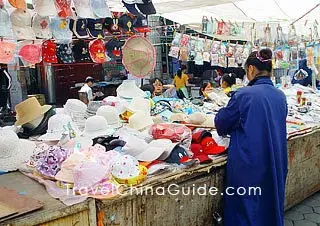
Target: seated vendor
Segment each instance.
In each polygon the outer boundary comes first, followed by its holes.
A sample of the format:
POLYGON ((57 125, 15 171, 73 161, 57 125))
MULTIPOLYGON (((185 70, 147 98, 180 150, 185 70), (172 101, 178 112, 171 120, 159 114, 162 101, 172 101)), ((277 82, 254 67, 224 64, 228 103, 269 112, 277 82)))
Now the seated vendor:
POLYGON ((176 93, 173 85, 163 85, 163 81, 159 78, 154 78, 150 80, 150 84, 153 85, 154 91, 153 89, 152 97, 167 98, 176 98, 175 92, 176 93), (167 90, 163 92, 163 88, 168 88, 167 90))
POLYGON ((88 101, 92 101, 96 99, 96 95, 93 95, 92 88, 90 87, 93 87, 94 82, 94 78, 93 78, 89 76, 89 77, 86 78, 85 83, 82 88, 81 88, 79 92, 84 93, 88 94, 87 95, 88 101))
MULTIPOLYGON (((315 76, 317 76, 319 72, 318 71, 316 68, 317 67, 311 67, 311 68, 307 66, 307 60, 305 59, 299 61, 299 69, 295 71, 292 77, 292 84, 299 84, 303 86, 312 86, 312 75, 314 71, 315 76)), ((319 81, 316 81, 317 84, 315 85, 319 86, 319 81)))
POLYGON ((221 83, 221 88, 224 90, 225 94, 229 95, 232 91, 233 85, 237 84, 236 83, 236 75, 234 73, 231 73, 227 74, 223 74, 223 76, 221 78, 220 85, 221 83))
POLYGON ((214 86, 213 82, 204 82, 200 88, 199 92, 199 96, 204 99, 206 99, 204 100, 208 99, 208 93, 212 92, 214 86))

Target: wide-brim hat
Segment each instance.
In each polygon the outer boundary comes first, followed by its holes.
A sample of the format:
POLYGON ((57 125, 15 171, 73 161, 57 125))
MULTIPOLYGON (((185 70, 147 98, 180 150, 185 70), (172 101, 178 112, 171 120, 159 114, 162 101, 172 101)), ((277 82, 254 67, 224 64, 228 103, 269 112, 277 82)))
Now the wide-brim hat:
POLYGON ((35 97, 31 97, 17 105, 16 104, 15 110, 17 114, 16 117, 17 121, 15 123, 16 127, 17 126, 23 125, 36 119, 47 112, 53 107, 49 105, 47 105, 41 106, 37 99, 35 97))
POLYGON ((164 160, 168 157, 160 158, 163 156, 169 156, 171 152, 177 144, 172 144, 172 143, 170 140, 166 139, 160 139, 158 140, 154 140, 150 142, 145 150, 136 156, 135 156, 139 161, 150 162, 154 161, 158 159, 162 159, 164 160))
POLYGON ((129 119, 129 127, 135 129, 139 131, 141 131, 154 124, 152 117, 144 112, 137 111, 137 112, 132 115, 129 119))
POLYGON ((139 174, 138 176, 126 179, 122 179, 115 177, 114 177, 117 182, 121 184, 124 184, 128 186, 135 186, 140 184, 146 180, 148 174, 148 170, 145 166, 139 165, 139 174))
POLYGON ((131 102, 127 108, 127 110, 133 113, 138 112, 136 111, 141 111, 147 114, 148 115, 150 115, 151 108, 150 101, 147 99, 139 97, 135 98, 133 98, 131 102))
POLYGON ((120 97, 124 98, 131 99, 135 97, 146 97, 146 93, 143 91, 138 87, 137 86, 134 80, 124 80, 121 85, 117 88, 117 96, 120 97))
POLYGON ((133 75, 137 77, 144 77, 152 73, 155 67, 156 63, 156 54, 155 49, 148 39, 138 36, 133 36, 127 40, 125 44, 122 49, 123 58, 122 59, 123 64, 127 70, 133 75))
POLYGON ((4 133, 4 139, 0 139, 0 140, 5 142, 8 144, 13 138, 14 140, 14 144, 11 148, 7 145, 5 145, 5 148, 1 143, 0 153, 4 152, 9 151, 14 154, 11 155, 13 156, 4 157, 3 154, 0 154, 0 171, 14 171, 18 169, 23 166, 24 163, 28 161, 33 154, 34 151, 36 147, 35 143, 31 141, 27 140, 19 139, 16 134, 12 131, 10 130, 0 129, 0 138, 4 133), (8 149, 10 148, 10 150, 4 150, 7 148, 8 149))
POLYGON ((171 140, 167 139, 159 139, 163 141, 163 146, 165 146, 165 150, 161 155, 161 156, 156 159, 161 160, 163 161, 167 159, 171 154, 173 150, 179 143, 173 143, 171 140))

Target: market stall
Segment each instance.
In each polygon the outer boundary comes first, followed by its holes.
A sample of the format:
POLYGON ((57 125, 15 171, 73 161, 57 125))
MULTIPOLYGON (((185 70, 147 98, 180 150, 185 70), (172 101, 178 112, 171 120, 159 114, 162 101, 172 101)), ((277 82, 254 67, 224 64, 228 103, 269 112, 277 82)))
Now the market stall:
MULTIPOLYGON (((141 193, 133 195, 128 194, 118 198, 110 200, 99 200, 89 199, 81 203, 69 207, 49 196, 44 187, 36 182, 20 173, 11 173, 0 177, 0 182, 5 181, 7 187, 44 202, 45 206, 40 210, 0 223, 2 225, 51 225, 63 225, 76 224, 86 226, 96 225, 96 218, 101 221, 106 225, 165 225, 164 218, 176 223, 173 225, 185 225, 184 222, 191 222, 187 225, 209 225, 212 221, 213 213, 217 211, 221 211, 222 205, 222 196, 218 193, 214 197, 209 194, 201 196, 196 194, 191 197, 180 195, 171 196, 167 195, 151 196, 144 188, 168 187, 172 183, 179 185, 180 187, 207 186, 207 188, 214 187, 221 191, 223 190, 224 170, 226 159, 223 158, 212 163, 191 168, 183 171, 167 173, 150 178, 138 187, 141 193)), ((319 130, 312 133, 296 137, 288 141, 288 146, 289 164, 290 168, 287 182, 286 209, 290 208, 316 192, 320 190, 319 165, 320 158, 319 153, 319 130)))
MULTIPOLYGON (((232 95, 247 84, 242 75, 237 79, 230 73, 226 78, 234 78, 227 88, 221 75, 209 73, 206 86, 199 88, 199 95, 178 95, 181 89, 174 86, 164 90, 164 84, 159 77, 143 88, 135 81, 118 79, 113 77, 128 72, 138 80, 148 77, 156 69, 158 53, 155 48, 155 36, 146 35, 155 31, 146 25, 148 16, 157 13, 152 2, 133 3, 123 0, 124 8, 114 1, 88 1, 86 6, 76 1, 56 1, 44 4, 34 1, 33 10, 29 10, 25 1, 10 1, 3 4, 0 0, 1 21, 6 33, 0 28, 0 63, 7 65, 0 69, 6 82, 3 89, 21 94, 21 68, 39 68, 38 74, 45 79, 48 100, 53 99, 55 82, 59 85, 58 94, 61 108, 41 102, 33 96, 15 102, 15 125, 0 128, 0 206, 4 211, 0 213, 0 225, 158 225, 204 225, 209 225, 222 220, 225 173, 230 137, 219 135, 214 124, 217 113, 227 105, 232 95), (93 98, 94 81, 100 90, 107 89, 99 100, 93 98), (21 27, 22 21, 31 21, 21 27), (217 87, 210 86, 214 80, 217 87)), ((256 13, 245 14, 240 8, 248 9, 247 1, 236 3, 226 0, 218 3, 228 3, 221 6, 213 6, 209 0, 202 0, 201 5, 215 7, 201 12, 200 35, 186 34, 174 24, 175 31, 168 55, 175 60, 180 68, 180 62, 190 65, 230 68, 243 66, 246 59, 252 52, 259 51, 253 57, 261 63, 273 62, 273 76, 269 83, 284 92, 288 106, 288 117, 283 112, 282 144, 285 144, 285 117, 287 125, 288 159, 289 170, 286 189, 286 210, 320 190, 320 97, 316 81, 319 77, 320 49, 317 19, 312 16, 312 27, 305 26, 301 38, 294 27, 295 21, 289 24, 283 19, 271 24, 262 19, 255 22, 256 13), (260 56, 260 49, 271 48, 269 59, 260 56), (238 10, 233 21, 229 18, 228 9, 238 10), (211 10, 223 9, 215 20, 211 10), (290 28, 287 36, 281 26, 290 28)), ((191 14, 189 21, 178 15, 175 19, 171 13, 173 8, 170 2, 156 4, 162 15, 177 21, 198 22, 199 17, 191 14)), ((196 6, 194 1, 184 6, 184 14, 196 6)), ((274 19, 279 12, 275 10, 268 20, 274 19)), ((279 4, 276 8, 285 14, 279 4)), ((310 12, 318 9, 319 3, 310 12)))

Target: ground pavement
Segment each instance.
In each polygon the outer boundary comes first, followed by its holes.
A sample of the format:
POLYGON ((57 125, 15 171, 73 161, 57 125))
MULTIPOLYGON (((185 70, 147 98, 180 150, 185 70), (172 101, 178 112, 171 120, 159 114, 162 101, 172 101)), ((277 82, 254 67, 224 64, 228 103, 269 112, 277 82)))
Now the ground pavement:
POLYGON ((285 226, 320 226, 320 192, 318 192, 318 193, 310 197, 298 205, 286 212, 285 217, 285 226))

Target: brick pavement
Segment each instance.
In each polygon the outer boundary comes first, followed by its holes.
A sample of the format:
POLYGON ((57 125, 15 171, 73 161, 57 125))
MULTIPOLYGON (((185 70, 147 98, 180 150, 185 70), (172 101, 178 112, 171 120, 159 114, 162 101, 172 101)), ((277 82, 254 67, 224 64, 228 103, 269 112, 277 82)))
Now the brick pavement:
POLYGON ((318 193, 307 199, 293 208, 286 212, 285 217, 285 226, 320 226, 320 192, 318 192, 318 193))

